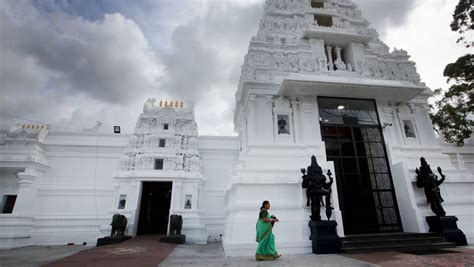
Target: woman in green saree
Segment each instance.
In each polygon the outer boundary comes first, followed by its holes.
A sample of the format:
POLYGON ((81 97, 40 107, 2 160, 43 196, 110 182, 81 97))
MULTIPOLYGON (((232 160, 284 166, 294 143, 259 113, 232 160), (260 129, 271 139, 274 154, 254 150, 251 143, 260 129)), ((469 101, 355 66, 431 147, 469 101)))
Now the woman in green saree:
POLYGON ((256 240, 258 243, 256 254, 256 260, 273 260, 278 259, 281 255, 278 254, 275 247, 275 238, 272 232, 273 223, 280 221, 274 217, 272 218, 268 212, 268 209, 270 209, 270 203, 266 199, 263 203, 260 209, 259 218, 257 222, 256 229, 256 240))

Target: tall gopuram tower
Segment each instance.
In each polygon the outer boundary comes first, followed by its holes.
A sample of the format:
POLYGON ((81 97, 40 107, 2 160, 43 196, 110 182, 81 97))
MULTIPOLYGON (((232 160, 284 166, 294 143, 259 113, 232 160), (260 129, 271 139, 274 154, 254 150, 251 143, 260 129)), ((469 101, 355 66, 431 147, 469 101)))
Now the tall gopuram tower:
POLYGON ((337 222, 339 236, 359 234, 395 232, 428 232, 424 217, 432 214, 422 189, 418 189, 414 181, 415 169, 420 164, 419 157, 424 156, 435 170, 436 166, 441 166, 448 179, 441 189, 446 200, 444 204, 447 212, 460 218, 459 225, 472 241, 474 220, 471 193, 474 189, 473 175, 461 167, 455 168, 440 147, 429 118, 427 100, 432 92, 421 81, 415 67, 405 50, 391 50, 379 38, 353 2, 349 0, 267 0, 257 34, 251 39, 248 52, 245 57, 237 92, 234 122, 241 144, 240 156, 226 188, 227 209, 223 245, 227 256, 253 255, 257 244, 255 240, 255 225, 262 200, 271 201, 271 212, 281 220, 274 227, 277 249, 281 253, 311 253, 308 224, 310 212, 302 186, 300 169, 309 166, 311 154, 315 156, 325 172, 330 169, 335 176, 332 199, 333 217, 337 222))
MULTIPOLYGON (((169 226, 168 217, 172 214, 182 215, 183 220, 182 234, 186 235, 186 241, 193 243, 205 243, 207 239, 205 226, 199 204, 199 193, 204 180, 201 170, 201 158, 197 148, 197 137, 198 131, 194 113, 194 102, 171 101, 150 99, 144 105, 143 112, 139 117, 133 134, 120 160, 114 177, 116 185, 114 206, 110 213, 110 218, 117 213, 126 215, 128 219, 128 234, 132 235, 151 234, 166 234, 169 226)), ((102 226, 103 234, 109 234, 110 225, 102 226)))

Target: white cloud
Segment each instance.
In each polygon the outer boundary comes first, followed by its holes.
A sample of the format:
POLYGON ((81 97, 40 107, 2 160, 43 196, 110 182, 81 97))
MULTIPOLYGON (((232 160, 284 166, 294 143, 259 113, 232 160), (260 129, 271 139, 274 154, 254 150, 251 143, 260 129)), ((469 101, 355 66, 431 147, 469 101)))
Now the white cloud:
POLYGON ((382 37, 386 35, 386 29, 392 27, 397 27, 401 26, 405 24, 407 16, 411 13, 413 8, 416 4, 418 0, 353 0, 353 2, 357 4, 359 8, 363 12, 363 16, 371 22, 371 27, 375 28, 379 33, 382 37))
POLYGON ((234 94, 237 88, 241 65, 247 50, 250 38, 257 33, 258 23, 263 11, 261 2, 243 4, 237 1, 217 2, 206 1, 195 5, 190 5, 182 12, 184 22, 174 30, 171 37, 173 52, 161 54, 167 75, 164 76, 162 90, 178 98, 196 101, 196 118, 201 134, 233 134, 233 122, 234 94))
POLYGON ((417 68, 423 81, 432 89, 443 88, 447 88, 446 78, 443 75, 444 68, 449 63, 453 62, 460 56, 468 52, 462 45, 455 44, 458 37, 456 33, 451 31, 449 26, 452 19, 452 12, 454 11, 455 3, 451 1, 439 0, 423 0, 417 2, 416 6, 408 16, 405 24, 398 27, 387 28, 387 34, 382 38, 392 48, 396 47, 406 49, 412 57, 411 59, 417 63, 417 68))
MULTIPOLYGON (((140 28, 132 21, 119 14, 107 14, 102 20, 93 22, 59 13, 41 14, 32 6, 23 3, 17 6, 4 4, 0 7, 0 33, 1 38, 0 47, 2 61, 9 63, 0 65, 0 79, 2 94, 0 112, 17 115, 53 123, 65 122, 77 118, 77 114, 82 113, 81 120, 73 120, 77 127, 93 122, 100 116, 97 112, 109 105, 122 105, 135 104, 136 100, 144 101, 143 95, 150 95, 159 85, 158 81, 163 71, 140 28)), ((123 110, 117 117, 128 113, 123 110)))

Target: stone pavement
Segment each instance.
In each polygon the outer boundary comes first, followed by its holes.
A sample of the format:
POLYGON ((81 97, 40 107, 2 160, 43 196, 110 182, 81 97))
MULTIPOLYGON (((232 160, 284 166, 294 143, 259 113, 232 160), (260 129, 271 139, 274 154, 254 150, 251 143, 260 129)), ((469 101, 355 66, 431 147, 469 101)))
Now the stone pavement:
POLYGON ((60 246, 30 246, 18 248, 10 249, 0 249, 0 267, 33 267, 39 266, 61 259, 79 252, 83 250, 92 248, 80 245, 67 246, 64 245, 60 246))
POLYGON ((70 246, 33 246, 4 250, 0 250, 0 267, 61 266, 129 266, 133 267, 152 266, 201 266, 205 267, 230 266, 260 267, 269 266, 315 266, 319 267, 326 266, 381 266, 385 267, 426 266, 439 266, 474 267, 474 247, 460 247, 453 249, 436 251, 405 253, 391 251, 387 252, 338 254, 326 255, 305 254, 301 255, 284 255, 277 261, 256 262, 253 257, 225 257, 221 243, 212 243, 205 245, 179 245, 160 243, 157 236, 140 236, 119 244, 100 247, 70 246))
POLYGON ((139 267, 155 267, 167 257, 173 250, 176 246, 175 244, 161 243, 159 241, 160 236, 156 235, 146 235, 144 236, 139 236, 118 244, 96 247, 86 250, 80 252, 47 265, 49 267, 61 267, 65 266, 70 267, 81 267, 85 266, 92 267, 122 266, 139 267))
POLYGON ((273 261, 256 261, 254 257, 225 257, 221 243, 212 243, 205 245, 178 245, 174 250, 159 266, 164 267, 173 266, 186 267, 190 266, 209 267, 227 266, 232 267, 243 266, 241 267, 280 266, 290 266, 295 267, 300 266, 335 267, 352 266, 356 267, 375 266, 375 265, 351 258, 336 254, 326 255, 305 254, 301 255, 283 255, 280 259, 273 261))
POLYGON ((470 247, 459 247, 451 249, 411 252, 406 252, 404 253, 391 251, 354 254, 344 254, 347 256, 364 261, 379 265, 385 267, 395 267, 418 266, 429 267, 433 266, 444 267, 470 267, 474 266, 474 250, 472 246, 470 247))

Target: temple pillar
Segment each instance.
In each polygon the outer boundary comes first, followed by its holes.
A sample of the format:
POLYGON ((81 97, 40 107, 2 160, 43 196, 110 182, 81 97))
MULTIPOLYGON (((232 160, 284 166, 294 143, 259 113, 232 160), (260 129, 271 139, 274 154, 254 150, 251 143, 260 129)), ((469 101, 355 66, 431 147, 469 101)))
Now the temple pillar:
POLYGON ((36 201, 35 200, 37 196, 36 188, 34 186, 34 182, 41 174, 41 172, 35 169, 31 168, 26 168, 25 171, 17 173, 19 189, 17 197, 13 211, 13 214, 17 215, 28 216, 32 216, 34 211, 36 211, 35 205, 36 201))

